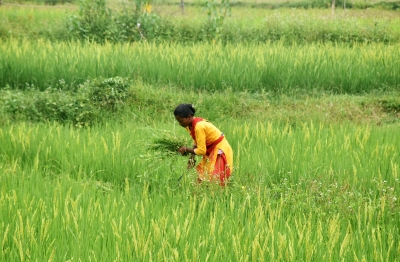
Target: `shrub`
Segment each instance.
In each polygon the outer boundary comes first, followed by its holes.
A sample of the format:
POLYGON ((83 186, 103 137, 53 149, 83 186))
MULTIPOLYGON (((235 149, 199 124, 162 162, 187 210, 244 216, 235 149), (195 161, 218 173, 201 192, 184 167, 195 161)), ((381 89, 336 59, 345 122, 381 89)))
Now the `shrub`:
POLYGON ((151 6, 147 4, 142 0, 135 1, 133 5, 126 5, 120 10, 112 10, 106 7, 106 0, 81 0, 80 5, 80 10, 78 14, 70 16, 67 20, 67 25, 70 34, 82 39, 88 39, 97 43, 112 42, 137 41, 149 38, 153 39, 160 34, 160 30, 161 20, 159 16, 151 13, 151 6))
POLYGON ((102 121, 106 116, 115 112, 121 107, 128 96, 127 89, 129 86, 129 82, 119 77, 105 79, 95 79, 91 81, 87 81, 78 87, 75 91, 68 87, 67 88, 61 79, 59 86, 54 87, 50 87, 44 91, 39 90, 33 86, 28 86, 24 91, 12 90, 9 87, 2 91, 2 113, 8 116, 11 120, 20 121, 45 122, 51 121, 78 126, 89 126, 96 122, 102 121))
POLYGON ((108 111, 117 111, 124 103, 128 96, 127 90, 130 84, 129 80, 118 77, 113 78, 89 80, 79 86, 78 92, 91 101, 94 106, 104 109, 108 111))

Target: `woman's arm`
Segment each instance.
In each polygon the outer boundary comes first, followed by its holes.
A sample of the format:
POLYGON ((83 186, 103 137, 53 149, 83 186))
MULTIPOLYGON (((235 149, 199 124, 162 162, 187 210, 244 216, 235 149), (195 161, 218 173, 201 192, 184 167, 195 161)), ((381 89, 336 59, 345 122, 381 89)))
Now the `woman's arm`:
POLYGON ((187 155, 188 153, 195 154, 194 150, 195 148, 196 147, 191 148, 186 146, 182 146, 184 147, 180 147, 178 150, 180 154, 181 152, 181 155, 187 155))
POLYGON ((195 144, 196 142, 196 147, 192 149, 194 149, 194 153, 197 155, 205 155, 207 150, 206 145, 206 129, 204 125, 201 122, 196 125, 195 133, 196 139, 195 144))

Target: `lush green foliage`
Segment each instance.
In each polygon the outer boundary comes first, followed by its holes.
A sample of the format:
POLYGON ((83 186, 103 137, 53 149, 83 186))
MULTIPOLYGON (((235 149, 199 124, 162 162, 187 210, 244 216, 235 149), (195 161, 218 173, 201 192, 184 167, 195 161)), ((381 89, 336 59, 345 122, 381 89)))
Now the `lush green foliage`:
MULTIPOLYGON (((398 123, 400 112, 400 97, 398 91, 390 92, 374 92, 360 96, 339 95, 332 95, 319 93, 311 94, 305 94, 301 91, 284 94, 237 92, 226 90, 219 92, 207 92, 195 90, 189 91, 171 86, 153 86, 144 84, 140 81, 130 81, 118 78, 88 81, 75 90, 64 85, 63 89, 54 88, 43 91, 30 88, 18 91, 7 89, 0 91, 0 112, 2 116, 1 123, 27 121, 32 123, 39 122, 50 122, 54 121, 64 125, 87 126, 103 124, 111 119, 115 121, 128 121, 133 116, 141 116, 144 121, 151 121, 155 118, 164 119, 170 117, 171 108, 184 101, 194 103, 200 108, 198 113, 202 114, 202 108, 213 108, 212 112, 207 112, 209 120, 220 121, 229 116, 235 119, 250 120, 264 119, 266 121, 290 123, 294 124, 312 119, 314 122, 333 123, 351 122, 361 124, 383 124, 398 123), (109 82, 120 83, 117 88, 109 82)), ((173 140, 169 134, 167 141, 181 142, 181 139, 173 140)), ((155 136, 162 142, 165 137, 155 136)), ((165 149, 165 145, 160 144, 161 149, 165 149)))
POLYGON ((68 28, 74 39, 85 39, 99 43, 110 42, 130 42, 144 40, 148 38, 152 39, 159 30, 159 17, 146 11, 146 6, 147 2, 139 0, 135 1, 134 4, 125 4, 121 10, 117 11, 108 8, 105 0, 82 0, 80 3, 80 9, 78 14, 69 17, 67 21, 68 28))
POLYGON ((176 7, 170 6, 154 6, 151 13, 147 12, 145 3, 125 3, 124 5, 110 6, 101 0, 86 0, 81 2, 79 10, 73 7, 48 11, 48 9, 18 7, 14 8, 7 7, 0 9, 0 37, 4 39, 11 37, 36 39, 45 38, 54 41, 62 41, 74 39, 87 39, 102 43, 106 41, 113 42, 153 41, 158 42, 190 43, 219 41, 223 43, 264 43, 268 41, 279 41, 289 43, 337 42, 342 43, 351 43, 355 42, 368 43, 396 43, 400 41, 400 20, 397 11, 385 11, 377 9, 367 10, 338 10, 333 17, 329 9, 306 10, 302 9, 249 9, 245 7, 231 7, 228 1, 222 10, 215 2, 211 2, 205 7, 187 7, 184 15, 170 15, 177 12, 176 7))
POLYGON ((31 4, 40 5, 49 5, 53 6, 58 5, 70 4, 76 2, 75 0, 27 0, 29 1, 21 0, 9 0, 5 1, 2 1, 2 3, 6 2, 8 4, 12 3, 13 4, 18 4, 33 5, 31 4))
POLYGON ((289 93, 298 89, 309 93, 323 91, 354 94, 380 89, 398 89, 400 69, 400 49, 398 45, 380 45, 355 44, 352 46, 335 44, 287 45, 280 43, 271 43, 263 45, 223 45, 201 44, 189 45, 149 44, 145 43, 131 44, 103 45, 88 43, 52 43, 45 41, 23 41, 9 40, 0 44, 0 86, 10 86, 10 88, 24 88, 27 83, 42 90, 57 85, 59 79, 63 79, 67 85, 73 86, 90 79, 116 76, 142 79, 146 83, 154 84, 175 85, 188 89, 221 91, 230 88, 237 91, 289 93))
POLYGON ((370 12, 367 17, 338 16, 333 20, 324 15, 316 17, 314 11, 262 10, 261 16, 240 12, 232 11, 232 17, 218 11, 216 2, 211 3, 208 17, 193 15, 188 7, 186 17, 168 20, 166 15, 152 15, 140 9, 108 10, 102 0, 87 1, 81 10, 72 17, 70 12, 6 11, 0 7, 0 148, 0 261, 366 261, 396 261, 400 256, 400 179, 400 141, 399 130, 400 108, 399 81, 400 65, 398 17, 377 18, 370 12), (197 116, 208 118, 223 131, 234 151, 234 172, 226 188, 204 182, 198 185, 195 171, 186 169, 188 159, 173 152, 179 145, 191 145, 190 135, 176 123, 172 109, 181 102, 195 103, 197 116), (100 42, 82 41, 59 42, 81 38, 100 42))
POLYGON ((76 126, 86 126, 98 122, 104 121, 107 115, 117 111, 122 107, 124 102, 128 97, 128 93, 129 81, 118 77, 109 79, 88 81, 78 86, 75 91, 66 85, 62 79, 54 88, 49 88, 42 92, 34 88, 27 86, 24 92, 7 89, 1 92, 2 98, 0 105, 2 108, 2 113, 4 117, 8 116, 12 121, 50 122, 54 121, 64 124, 72 124, 76 126))
POLYGON ((186 132, 175 123, 172 116, 164 121, 141 121, 137 118, 123 124, 111 123, 97 127, 78 129, 52 124, 39 125, 17 124, 3 125, 0 130, 1 154, 0 236, 1 241, 0 258, 5 261, 31 259, 56 261, 73 259, 92 260, 164 260, 187 261, 211 259, 215 261, 256 259, 277 261, 300 260, 309 261, 327 259, 334 261, 360 259, 366 256, 379 260, 395 261, 399 254, 399 235, 400 207, 398 202, 399 190, 399 145, 398 126, 382 126, 326 125, 303 122, 295 126, 273 122, 251 122, 235 121, 232 117, 217 124, 225 133, 235 151, 235 171, 229 186, 223 190, 209 185, 194 185, 195 173, 185 171, 186 158, 177 156, 168 160, 146 151, 146 142, 164 129, 174 131, 178 136, 186 132), (178 183, 177 179, 183 174, 183 179, 178 183))

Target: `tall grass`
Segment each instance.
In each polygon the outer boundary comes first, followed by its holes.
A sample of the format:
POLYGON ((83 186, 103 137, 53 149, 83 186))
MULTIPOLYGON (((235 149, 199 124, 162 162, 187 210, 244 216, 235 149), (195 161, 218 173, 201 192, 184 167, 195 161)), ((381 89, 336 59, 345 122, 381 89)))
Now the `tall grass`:
POLYGON ((67 18, 71 13, 70 9, 66 7, 61 8, 41 7, 36 8, 28 5, 27 7, 21 6, 12 6, 2 5, 0 12, 0 38, 5 39, 10 37, 21 38, 38 39, 43 38, 51 40, 59 40, 68 39, 66 26, 64 25, 67 18))
MULTIPOLYGON (((296 126, 288 124, 274 124, 270 122, 233 123, 229 122, 221 124, 221 128, 226 133, 236 153, 236 175, 240 181, 253 180, 258 183, 280 182, 283 178, 297 183, 302 179, 312 177, 322 177, 353 185, 357 187, 372 186, 374 178, 392 183, 398 181, 399 150, 400 143, 397 134, 397 126, 388 126, 384 127, 368 126, 355 127, 349 124, 343 126, 307 123, 296 126)), ((0 135, 2 146, 2 160, 6 163, 16 163, 25 172, 43 172, 51 177, 66 171, 72 178, 89 177, 121 184, 126 177, 136 178, 145 177, 148 172, 153 172, 148 178, 162 181, 165 177, 156 175, 160 173, 174 174, 175 170, 169 170, 171 162, 161 160, 165 167, 154 161, 162 156, 148 149, 152 139, 160 138, 163 129, 172 130, 179 137, 187 134, 182 128, 168 124, 146 127, 134 120, 134 123, 101 126, 78 130, 57 125, 38 124, 33 126, 25 124, 12 125, 8 129, 2 128, 0 135), (156 169, 143 169, 149 164, 155 164, 156 169)), ((178 157, 175 161, 185 161, 178 157)))
MULTIPOLYGON (((73 5, 53 7, 43 6, 6 6, 0 9, 0 39, 10 38, 47 39, 53 41, 67 41, 71 39, 89 39, 102 42, 106 40, 114 42, 139 41, 144 36, 147 41, 193 43, 218 40, 224 43, 264 43, 268 41, 283 41, 287 43, 296 42, 300 43, 331 42, 350 43, 354 42, 383 43, 398 43, 400 39, 399 24, 400 20, 396 11, 373 8, 366 10, 338 9, 333 17, 330 13, 330 2, 315 1, 282 3, 261 2, 257 3, 230 2, 233 6, 229 15, 225 16, 223 24, 217 25, 209 16, 204 2, 188 3, 183 15, 178 5, 152 2, 153 12, 158 18, 136 20, 135 15, 121 14, 118 10, 129 10, 134 7, 127 2, 115 1, 107 1, 107 6, 111 9, 113 19, 101 22, 102 27, 90 26, 95 21, 91 18, 89 22, 77 12, 78 6, 73 5), (136 26, 137 22, 141 22, 142 28, 140 34, 136 26), (323 9, 308 9, 319 5, 323 9), (218 26, 218 35, 213 31, 218 26)), ((372 7, 372 3, 358 2, 363 8, 372 7)), ((396 8, 399 3, 392 3, 392 8, 396 8)), ((346 1, 347 7, 352 3, 346 1)), ((91 12, 104 12, 99 10, 91 12)))
POLYGON ((162 161, 149 155, 141 144, 159 130, 168 129, 179 134, 185 130, 175 125, 171 122, 114 124, 88 129, 74 129, 53 124, 37 125, 20 124, 3 126, 0 132, 1 149, 0 154, 1 187, 0 196, 0 261, 57 261, 78 260, 111 261, 196 261, 266 261, 365 260, 384 261, 396 261, 399 255, 399 157, 400 141, 394 126, 330 126, 305 123, 296 126, 267 122, 246 123, 231 121, 219 124, 235 150, 235 169, 231 185, 224 190, 192 185, 194 174, 187 173, 179 185, 177 179, 185 169, 185 157, 162 161))
POLYGON ((301 180, 310 176, 323 178, 326 183, 331 179, 350 184, 361 188, 365 186, 370 187, 374 179, 384 180, 394 182, 398 179, 397 167, 400 155, 396 152, 400 144, 396 137, 396 127, 389 127, 384 133, 380 130, 370 126, 355 127, 349 126, 327 126, 323 124, 304 123, 298 126, 293 126, 289 124, 274 127, 272 123, 259 122, 246 124, 232 128, 226 127, 227 130, 232 130, 236 138, 237 157, 240 164, 239 170, 245 174, 239 176, 259 181, 269 179, 276 182, 284 180, 293 181, 297 183, 301 180))
POLYGON ((398 45, 364 44, 345 45, 337 44, 285 45, 281 43, 271 43, 263 45, 227 45, 195 44, 191 45, 171 44, 153 44, 139 43, 133 44, 99 45, 91 43, 53 43, 45 41, 14 40, 10 39, 0 44, 0 86, 6 86, 23 88, 32 85, 44 89, 50 86, 55 87, 61 78, 68 85, 76 85, 83 82, 89 78, 118 76, 136 78, 141 78, 144 82, 152 84, 171 84, 187 88, 210 90, 221 90, 229 88, 235 91, 244 91, 257 92, 262 90, 267 91, 289 92, 298 89, 308 91, 327 91, 337 93, 354 93, 367 92, 378 89, 397 89, 400 69, 400 50, 398 45))

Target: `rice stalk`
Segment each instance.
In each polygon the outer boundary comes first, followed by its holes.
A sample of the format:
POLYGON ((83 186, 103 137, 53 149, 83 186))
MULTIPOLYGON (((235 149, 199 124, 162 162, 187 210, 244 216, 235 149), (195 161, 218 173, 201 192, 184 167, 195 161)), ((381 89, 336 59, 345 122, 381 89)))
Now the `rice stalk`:
POLYGON ((169 157, 176 156, 179 148, 189 143, 187 138, 183 137, 171 132, 167 131, 163 131, 163 132, 157 135, 156 136, 152 141, 152 143, 148 145, 148 150, 157 152, 163 157, 169 157))

